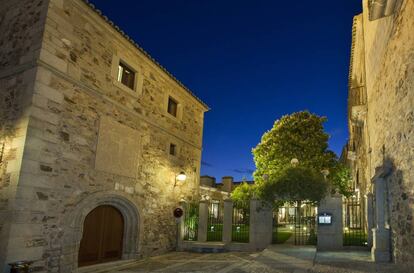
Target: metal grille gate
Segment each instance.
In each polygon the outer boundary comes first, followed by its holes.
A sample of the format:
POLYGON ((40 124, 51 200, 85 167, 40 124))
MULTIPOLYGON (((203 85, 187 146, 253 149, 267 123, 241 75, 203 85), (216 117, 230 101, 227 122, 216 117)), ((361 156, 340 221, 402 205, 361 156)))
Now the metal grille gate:
POLYGON ((273 212, 273 225, 272 242, 276 244, 285 243, 291 243, 297 245, 312 245, 316 244, 317 237, 316 236, 316 207, 311 204, 303 201, 302 203, 294 205, 286 204, 282 207, 280 207, 273 212))
POLYGON ((348 198, 344 199, 343 206, 344 216, 344 225, 343 244, 346 246, 367 246, 367 229, 366 225, 364 209, 360 201, 360 199, 355 196, 348 198))
POLYGON ((223 233, 223 213, 224 209, 223 206, 223 202, 221 202, 217 200, 212 200, 209 205, 208 216, 207 242, 208 241, 222 241, 223 233))
POLYGON ((198 238, 198 231, 199 211, 199 207, 198 203, 188 203, 186 207, 185 213, 184 224, 184 240, 191 241, 196 241, 198 238))
POLYGON ((234 202, 233 204, 232 227, 232 241, 237 242, 249 243, 249 235, 250 213, 250 206, 249 202, 234 202))

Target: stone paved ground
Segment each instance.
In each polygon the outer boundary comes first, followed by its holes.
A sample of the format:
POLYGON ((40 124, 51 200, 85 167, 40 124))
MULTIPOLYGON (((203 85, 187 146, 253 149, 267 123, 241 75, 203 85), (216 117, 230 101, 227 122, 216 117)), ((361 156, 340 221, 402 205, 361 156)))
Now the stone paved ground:
MULTIPOLYGON (((147 272, 170 273, 249 273, 347 273, 365 273, 369 272, 392 273, 407 273, 414 272, 414 269, 405 268, 397 268, 396 266, 388 264, 375 264, 370 261, 369 252, 322 252, 316 253, 315 247, 298 247, 282 245, 283 246, 272 246, 261 252, 253 253, 231 252, 226 253, 208 254, 181 252, 175 252, 134 262, 129 264, 115 267, 109 267, 104 270, 98 272, 124 273, 142 273, 147 272)), ((90 272, 97 272, 99 271, 93 270, 90 272)))

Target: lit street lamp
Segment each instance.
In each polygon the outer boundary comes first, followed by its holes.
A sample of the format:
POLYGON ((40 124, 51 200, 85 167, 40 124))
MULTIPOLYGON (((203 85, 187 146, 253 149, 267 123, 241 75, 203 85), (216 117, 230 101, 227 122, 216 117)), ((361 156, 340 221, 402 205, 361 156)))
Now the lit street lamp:
POLYGON ((299 160, 296 158, 292 158, 290 162, 292 166, 296 167, 299 163, 299 160))
POLYGON ((187 178, 186 174, 182 171, 176 176, 175 180, 174 187, 177 185, 177 181, 184 182, 187 178))

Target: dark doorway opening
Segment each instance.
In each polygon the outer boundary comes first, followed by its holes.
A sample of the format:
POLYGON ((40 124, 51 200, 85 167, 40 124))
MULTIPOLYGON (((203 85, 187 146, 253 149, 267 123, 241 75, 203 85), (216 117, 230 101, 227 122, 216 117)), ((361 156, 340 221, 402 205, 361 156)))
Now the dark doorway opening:
POLYGON ((123 217, 119 210, 109 205, 104 205, 96 208, 87 215, 84 222, 82 239, 80 244, 78 262, 79 266, 84 266, 118 260, 122 258, 124 223, 123 217))

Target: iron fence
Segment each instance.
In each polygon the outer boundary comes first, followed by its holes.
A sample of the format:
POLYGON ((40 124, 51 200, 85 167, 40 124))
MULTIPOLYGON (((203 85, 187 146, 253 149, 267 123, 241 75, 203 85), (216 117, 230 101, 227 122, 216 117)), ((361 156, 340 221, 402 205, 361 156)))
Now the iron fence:
POLYGON ((199 211, 199 204, 197 203, 188 203, 186 207, 185 213, 184 224, 184 240, 191 241, 196 241, 198 238, 198 231, 199 211))
POLYGON ((221 202, 217 200, 212 200, 209 205, 208 216, 207 237, 207 241, 222 241, 223 233, 223 213, 224 209, 223 206, 223 202, 221 202))
POLYGON ((273 244, 281 244, 286 242, 292 237, 293 233, 293 229, 295 218, 295 207, 284 206, 283 207, 279 207, 273 210, 273 218, 272 241, 273 244))
POLYGON ((366 225, 364 209, 360 201, 360 199, 355 196, 348 198, 344 199, 343 205, 344 213, 344 219, 343 244, 346 246, 367 246, 367 229, 366 225))
POLYGON ((250 203, 248 202, 234 202, 233 204, 232 227, 232 241, 237 242, 248 243, 249 241, 249 235, 250 213, 250 203))
POLYGON ((297 245, 312 245, 316 244, 317 237, 316 232, 316 207, 312 204, 308 202, 301 202, 294 205, 287 203, 282 207, 276 208, 273 213, 273 220, 272 243, 276 244, 287 243, 291 243, 297 245))

